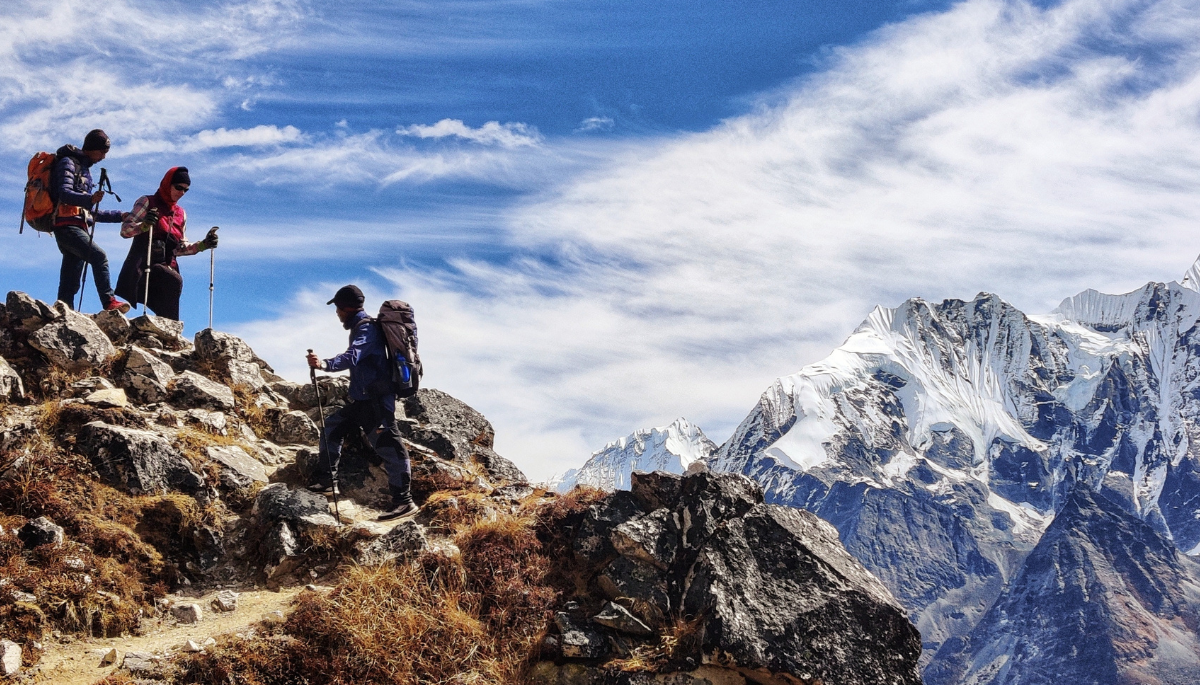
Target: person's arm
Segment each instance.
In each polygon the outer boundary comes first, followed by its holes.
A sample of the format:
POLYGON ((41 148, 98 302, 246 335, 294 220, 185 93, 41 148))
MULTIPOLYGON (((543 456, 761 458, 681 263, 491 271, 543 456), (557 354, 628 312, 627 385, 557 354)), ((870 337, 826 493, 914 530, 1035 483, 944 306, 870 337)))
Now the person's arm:
POLYGON ((111 210, 98 210, 93 212, 94 221, 102 223, 123 223, 127 213, 117 209, 111 210))
MULTIPOLYGON (((203 240, 188 244, 185 237, 181 239, 182 247, 176 250, 175 256, 184 256, 193 255, 216 246, 217 239, 214 230, 210 230, 203 240)), ((186 231, 186 211, 184 217, 184 231, 186 231)))
POLYGON ((90 211, 93 204, 93 195, 77 192, 75 187, 79 173, 74 159, 68 156, 63 156, 54 164, 52 185, 56 190, 56 195, 53 199, 58 203, 79 207, 90 211))
POLYGON ((120 234, 123 238, 132 238, 146 231, 148 227, 146 225, 147 214, 150 204, 150 196, 142 196, 137 199, 132 209, 125 217, 122 223, 120 234))
POLYGON ((347 370, 358 363, 367 344, 369 323, 367 325, 359 324, 355 331, 355 335, 346 351, 332 358, 324 360, 323 365, 325 371, 333 372, 347 370))

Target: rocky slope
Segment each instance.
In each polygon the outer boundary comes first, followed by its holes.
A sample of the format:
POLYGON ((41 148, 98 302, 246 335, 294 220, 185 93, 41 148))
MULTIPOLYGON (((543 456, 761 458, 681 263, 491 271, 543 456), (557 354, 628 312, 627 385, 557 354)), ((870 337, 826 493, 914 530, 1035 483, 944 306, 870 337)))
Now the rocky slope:
POLYGON ((1200 579, 1196 566, 1151 527, 1111 500, 1080 485, 1074 491, 1008 588, 967 636, 946 642, 925 677, 929 685, 1049 682, 1064 684, 1135 683, 1146 685, 1200 682, 1200 579))
MULTIPOLYGON (((531 488, 518 468, 492 450, 493 427, 468 405, 429 388, 402 402, 401 427, 414 458, 414 493, 423 508, 415 520, 384 525, 370 521, 386 501, 386 478, 363 441, 350 438, 344 451, 343 496, 336 504, 303 488, 318 462, 314 388, 281 379, 241 339, 208 329, 184 340, 181 324, 155 317, 87 316, 13 292, 0 310, 0 673, 41 679, 39 661, 74 639, 137 633, 151 620, 158 626, 200 622, 207 611, 237 611, 237 591, 324 583, 298 595, 296 609, 190 654, 188 644, 154 653, 111 653, 103 662, 132 676, 182 682, 357 682, 462 681, 619 684, 644 683, 903 683, 916 683, 920 638, 891 594, 842 548, 833 529, 806 512, 764 503, 761 487, 741 475, 706 473, 696 453, 693 474, 632 477, 633 494, 560 496, 531 488), (362 659, 383 645, 404 658, 362 659)), ((704 437, 681 422, 641 444, 678 455, 679 435, 694 442, 704 437)), ((346 379, 327 376, 320 381, 322 403, 331 412, 345 401, 346 379)))
POLYGON ((877 308, 829 358, 775 381, 731 437, 707 460, 712 470, 746 474, 765 487, 767 501, 806 509, 835 525, 846 548, 898 597, 921 630, 928 662, 946 639, 968 634, 1015 575, 1056 514, 1079 483, 1104 494, 1186 553, 1200 552, 1200 327, 1199 264, 1180 283, 1153 283, 1123 296, 1087 291, 1065 301, 1048 316, 1027 316, 994 295, 932 303, 913 298, 894 309, 877 308))

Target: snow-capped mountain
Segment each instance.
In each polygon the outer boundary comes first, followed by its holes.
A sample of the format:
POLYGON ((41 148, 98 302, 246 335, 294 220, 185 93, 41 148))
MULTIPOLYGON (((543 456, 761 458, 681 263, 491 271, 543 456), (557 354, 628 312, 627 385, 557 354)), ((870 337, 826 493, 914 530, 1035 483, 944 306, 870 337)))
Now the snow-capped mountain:
POLYGON ((700 429, 682 417, 667 426, 642 430, 612 442, 593 454, 580 469, 572 469, 553 485, 560 492, 566 492, 578 485, 587 485, 609 490, 630 488, 630 473, 635 470, 647 472, 661 471, 683 474, 691 464, 707 460, 718 447, 700 429))
MULTIPOLYGON (((1066 300, 1047 316, 1027 316, 993 294, 933 303, 914 298, 893 309, 878 307, 828 358, 775 381, 732 435, 708 460, 711 469, 744 473, 765 485, 768 501, 807 508, 837 526, 844 545, 910 609, 925 641, 927 663, 946 639, 968 635, 1013 577, 1079 483, 1118 503, 1187 554, 1200 552, 1200 263, 1199 259, 1180 283, 1153 283, 1123 296, 1087 291, 1066 300)), ((640 468, 612 454, 603 467, 614 474, 640 468)))

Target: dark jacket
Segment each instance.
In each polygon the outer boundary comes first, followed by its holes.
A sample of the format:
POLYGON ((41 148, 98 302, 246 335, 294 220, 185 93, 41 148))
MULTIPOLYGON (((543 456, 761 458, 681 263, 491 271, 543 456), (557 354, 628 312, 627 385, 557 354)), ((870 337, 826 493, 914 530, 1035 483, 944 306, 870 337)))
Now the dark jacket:
MULTIPOLYGON (((60 206, 55 226, 76 226, 87 228, 83 213, 69 208, 78 208, 89 212, 93 210, 91 198, 94 191, 92 177, 90 172, 91 160, 80 150, 72 145, 66 145, 56 150, 57 158, 51 170, 49 194, 52 200, 60 206)), ((92 214, 95 222, 119 223, 122 219, 122 213, 118 210, 103 210, 92 214)))
MULTIPOLYGON (((366 389, 376 380, 391 379, 386 356, 384 339, 379 328, 365 311, 359 311, 354 317, 350 329, 349 346, 346 351, 332 358, 324 360, 324 370, 329 371, 349 370, 350 384, 348 393, 350 398, 356 401, 366 400, 372 397, 366 389)), ((388 399, 394 403, 395 394, 385 396, 385 405, 388 399)))

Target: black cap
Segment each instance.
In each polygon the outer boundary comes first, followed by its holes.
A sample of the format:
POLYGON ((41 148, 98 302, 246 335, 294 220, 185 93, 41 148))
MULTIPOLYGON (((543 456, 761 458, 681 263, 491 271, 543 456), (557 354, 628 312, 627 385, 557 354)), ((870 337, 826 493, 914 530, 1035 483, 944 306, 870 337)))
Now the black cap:
POLYGON ((181 184, 190 186, 191 182, 188 170, 186 167, 178 167, 173 174, 170 182, 172 185, 181 184))
POLYGON ((329 304, 335 304, 339 307, 344 308, 361 308, 365 302, 365 298, 361 290, 356 285, 346 285, 338 290, 334 297, 326 303, 329 304))
POLYGON ((83 151, 87 151, 102 150, 106 151, 110 149, 111 144, 108 136, 102 129, 96 129, 89 132, 84 139, 83 151))

